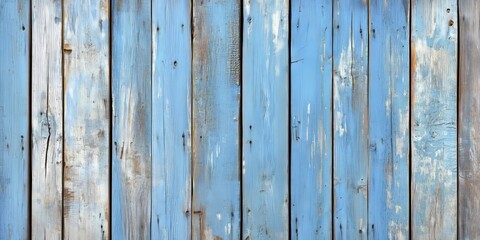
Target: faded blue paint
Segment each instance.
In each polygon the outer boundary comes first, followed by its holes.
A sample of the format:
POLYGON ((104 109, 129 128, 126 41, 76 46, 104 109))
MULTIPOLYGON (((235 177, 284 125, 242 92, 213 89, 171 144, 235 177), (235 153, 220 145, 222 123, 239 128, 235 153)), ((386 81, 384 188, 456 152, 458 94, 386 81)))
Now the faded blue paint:
POLYGON ((190 20, 191 2, 186 0, 153 0, 152 5, 152 35, 153 39, 152 74, 152 145, 152 212, 151 233, 152 239, 190 239, 191 233, 191 123, 191 28, 190 20))
POLYGON ((288 239, 289 225, 289 200, 288 187, 289 175, 288 171, 289 155, 289 113, 288 109, 289 101, 289 31, 289 0, 269 0, 265 1, 243 1, 243 86, 242 107, 243 154, 242 165, 243 187, 243 228, 242 239, 288 239))
POLYGON ((219 237, 223 239, 240 239, 240 158, 239 148, 240 135, 240 10, 240 1, 204 1, 198 0, 193 2, 193 148, 193 239, 211 239, 219 237))
POLYGON ((334 91, 333 95, 334 101, 334 194, 334 227, 335 237, 339 239, 366 239, 367 235, 368 163, 369 158, 368 149, 368 66, 367 48, 368 44, 368 11, 367 1, 349 1, 335 0, 334 5, 333 27, 334 91))
POLYGON ((399 1, 370 0, 369 65, 369 136, 370 152, 368 198, 368 239, 407 239, 409 235, 409 100, 410 96, 409 87, 409 48, 409 4, 404 5, 399 1))
POLYGON ((112 239, 150 239, 151 193, 152 160, 151 155, 152 130, 151 125, 151 112, 152 108, 151 91, 152 72, 151 61, 152 50, 151 39, 151 2, 147 0, 125 0, 121 1, 113 1, 112 10, 112 75, 113 121, 112 131, 113 136, 112 165, 112 239))
POLYGON ((27 239, 29 194, 28 184, 29 162, 28 164, 29 148, 29 84, 30 68, 29 63, 30 51, 29 46, 30 20, 30 5, 28 0, 17 0, 13 1, 0 1, 0 37, 1 41, 0 48, 0 239, 27 239))
POLYGON ((293 0, 291 8, 291 56, 290 60, 291 78, 291 157, 291 214, 290 223, 292 239, 331 239, 332 233, 332 117, 332 1, 309 1, 293 0))
POLYGON ((412 130, 412 184, 411 188, 412 216, 412 238, 419 239, 427 238, 456 239, 457 235, 457 76, 457 0, 447 0, 427 1, 413 1, 412 12, 412 34, 411 38, 412 66, 412 118, 411 122, 412 130))

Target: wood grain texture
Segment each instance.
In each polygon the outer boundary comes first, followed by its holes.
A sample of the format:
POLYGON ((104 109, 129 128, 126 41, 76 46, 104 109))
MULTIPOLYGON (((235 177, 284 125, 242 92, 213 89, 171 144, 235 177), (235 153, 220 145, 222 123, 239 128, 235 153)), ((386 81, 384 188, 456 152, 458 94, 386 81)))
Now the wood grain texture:
POLYGON ((57 0, 33 0, 32 5, 32 83, 31 94, 32 100, 31 104, 32 144, 31 154, 32 178, 32 216, 31 235, 33 239, 62 239, 62 232, 63 152, 63 87, 62 64, 62 2, 57 0))
POLYGON ((152 239, 190 239, 191 235, 191 120, 191 61, 192 57, 191 36, 191 2, 187 0, 153 0, 152 5, 153 58, 152 63, 152 131, 153 136, 152 161, 152 239))
POLYGON ((409 82, 409 48, 410 31, 409 16, 410 8, 409 1, 394 1, 372 0, 369 3, 370 18, 369 35, 369 131, 369 144, 370 150, 368 190, 368 235, 369 239, 407 239, 409 235, 409 120, 409 101, 410 95, 409 82))
POLYGON ((240 1, 227 1, 215 0, 211 1, 195 0, 193 4, 193 137, 193 230, 193 239, 240 239, 240 154, 239 150, 240 130, 240 1))
POLYGON ((457 239, 457 233, 457 160, 457 17, 457 0, 442 0, 434 1, 420 0, 413 1, 412 10, 411 62, 412 106, 412 181, 411 190, 412 238, 419 239, 457 239))
POLYGON ((479 66, 480 60, 479 38, 480 34, 480 2, 472 0, 460 0, 459 3, 459 42, 459 106, 458 125, 459 129, 458 134, 458 171, 459 176, 458 203, 458 216, 459 226, 458 233, 459 239, 480 239, 480 229, 477 223, 480 223, 480 140, 479 136, 480 126, 480 70, 479 66))
POLYGON ((333 14, 333 51, 334 91, 333 95, 334 101, 334 182, 334 230, 335 238, 342 239, 366 239, 368 222, 367 215, 368 187, 368 165, 369 159, 368 140, 369 130, 368 125, 369 121, 368 100, 368 56, 367 52, 368 40, 368 8, 367 1, 360 0, 350 1, 335 0, 333 14))
POLYGON ((292 239, 332 239, 332 123, 332 6, 332 1, 309 1, 293 0, 291 4, 291 58, 290 62, 291 78, 291 164, 291 212, 290 223, 292 239))
POLYGON ((110 217, 109 202, 109 172, 110 160, 109 155, 110 123, 110 115, 109 46, 109 6, 107 0, 86 0, 80 1, 64 0, 63 31, 64 43, 63 47, 64 65, 64 129, 65 133, 64 154, 64 239, 109 239, 109 233, 110 217))
POLYGON ((1 41, 0 48, 0 239, 27 239, 29 228, 28 208, 29 204, 29 185, 28 181, 29 171, 29 154, 30 150, 29 137, 29 87, 30 65, 30 1, 25 0, 0 1, 0 37, 1 41))
POLYGON ((269 0, 265 1, 243 1, 243 78, 242 105, 243 157, 242 161, 243 191, 243 228, 242 239, 288 239, 289 227, 289 195, 288 191, 289 171, 289 114, 288 110, 289 96, 289 0, 269 0))
POLYGON ((112 40, 111 44, 112 54, 111 58, 113 111, 112 141, 113 145, 112 156, 112 231, 111 235, 113 239, 150 239, 152 162, 151 151, 152 136, 151 119, 152 102, 151 97, 152 91, 151 58, 152 54, 151 19, 151 1, 145 0, 112 1, 112 40))

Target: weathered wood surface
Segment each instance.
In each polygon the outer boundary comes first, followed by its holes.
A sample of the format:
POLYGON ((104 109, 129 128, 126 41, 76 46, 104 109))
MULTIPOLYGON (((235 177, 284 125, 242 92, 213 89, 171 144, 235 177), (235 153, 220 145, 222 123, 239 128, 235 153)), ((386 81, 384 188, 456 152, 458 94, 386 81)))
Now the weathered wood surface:
POLYGON ((333 12, 333 82, 333 97, 334 155, 334 178, 333 182, 334 200, 334 230, 335 238, 342 239, 365 239, 367 234, 368 169, 369 156, 368 143, 369 128, 368 93, 368 54, 367 50, 369 34, 368 19, 368 2, 359 0, 353 1, 347 1, 335 0, 333 12))
POLYGON ((243 228, 242 239, 288 239, 289 227, 289 195, 288 191, 289 177, 289 107, 289 4, 288 0, 270 0, 266 1, 243 1, 243 13, 242 100, 242 129, 243 135, 242 150, 242 187, 243 193, 242 220, 243 228))
POLYGON ((63 20, 64 92, 64 191, 63 195, 64 209, 64 239, 109 239, 110 216, 109 201, 109 174, 110 159, 109 154, 110 144, 110 118, 111 104, 110 100, 109 59, 109 2, 105 0, 85 0, 81 1, 63 0, 63 20))
POLYGON ((191 2, 187 0, 153 0, 152 5, 152 44, 153 48, 152 65, 152 135, 153 140, 152 147, 152 210, 151 223, 152 239, 190 239, 191 233, 191 136, 191 27, 191 2))
POLYGON ((477 223, 480 223, 480 126, 480 29, 480 2, 473 0, 460 0, 459 3, 459 69, 459 99, 458 126, 459 130, 458 143, 458 179, 459 183, 458 196, 458 227, 459 225, 458 233, 459 239, 480 239, 480 228, 477 223))
POLYGON ((62 222, 63 162, 63 101, 62 48, 62 2, 55 0, 33 0, 32 5, 32 54, 31 123, 32 129, 31 136, 32 196, 31 205, 32 217, 31 234, 34 239, 62 239, 62 222))
POLYGON ((240 239, 240 147, 240 12, 240 1, 212 1, 194 0, 193 5, 193 121, 193 200, 192 233, 194 239, 240 239))
POLYGON ((151 98, 152 92, 151 58, 152 54, 151 35, 151 0, 125 0, 123 1, 113 1, 111 11, 112 20, 111 62, 112 76, 111 80, 112 90, 113 112, 112 141, 113 145, 112 156, 112 198, 111 202, 112 210, 112 231, 111 235, 113 239, 150 239, 151 203, 152 163, 151 150, 152 136, 151 119, 152 102, 151 98))
POLYGON ((412 9, 411 61, 411 77, 412 91, 411 95, 412 109, 411 129, 412 159, 411 212, 412 220, 411 226, 412 238, 419 239, 457 239, 457 91, 457 0, 444 0, 432 1, 422 0, 413 2, 412 9))
POLYGON ((331 239, 332 235, 332 115, 332 1, 309 1, 293 0, 291 4, 291 43, 290 56, 291 82, 290 86, 291 96, 291 110, 290 114, 291 134, 291 175, 290 179, 291 191, 291 201, 290 206, 291 212, 290 223, 292 239, 331 239))
POLYGON ((0 239, 27 239, 29 228, 29 217, 28 213, 29 203, 29 154, 30 150, 29 137, 29 97, 30 55, 30 1, 25 0, 0 1, 0 112, 0 239))
POLYGON ((410 97, 409 80, 409 51, 410 27, 409 20, 410 6, 409 1, 393 1, 371 0, 369 9, 370 13, 369 38, 369 128, 369 155, 368 206, 368 239, 408 239, 409 235, 409 102, 410 97))

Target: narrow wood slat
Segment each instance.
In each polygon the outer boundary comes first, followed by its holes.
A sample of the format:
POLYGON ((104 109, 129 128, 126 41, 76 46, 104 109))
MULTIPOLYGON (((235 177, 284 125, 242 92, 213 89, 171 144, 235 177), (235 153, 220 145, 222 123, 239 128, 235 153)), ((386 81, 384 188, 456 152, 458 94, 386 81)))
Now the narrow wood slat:
POLYGON ((112 231, 111 235, 113 239, 150 239, 151 193, 152 160, 151 155, 152 144, 151 111, 152 107, 151 94, 151 57, 152 53, 151 42, 151 1, 147 0, 112 1, 112 31, 111 54, 113 112, 112 141, 113 145, 112 158, 112 198, 111 202, 112 210, 112 231))
POLYGON ((108 0, 86 0, 82 1, 64 0, 63 31, 64 43, 63 47, 64 65, 64 129, 65 133, 64 152, 64 239, 109 239, 109 234, 110 216, 109 201, 109 165, 110 113, 109 48, 109 9, 108 0))
POLYGON ((289 0, 267 0, 265 1, 243 1, 243 86, 242 106, 243 156, 242 162, 243 190, 243 228, 242 239, 288 239, 289 227, 289 195, 288 191, 289 179, 289 119, 289 76, 289 0))
POLYGON ((331 239, 332 234, 332 124, 332 1, 294 0, 291 4, 291 58, 290 62, 291 76, 291 167, 291 214, 290 223, 292 239, 331 239))
POLYGON ((152 78, 152 178, 152 239, 190 239, 191 233, 191 87, 191 26, 190 22, 191 10, 191 4, 189 0, 153 0, 152 5, 152 34, 153 39, 152 78))
POLYGON ((63 87, 62 64, 62 2, 51 0, 33 0, 32 5, 32 83, 31 94, 32 100, 31 104, 32 130, 32 153, 31 157, 32 175, 32 219, 31 234, 33 239, 62 239, 62 218, 63 150, 63 87))
POLYGON ((29 172, 29 154, 30 150, 29 137, 29 87, 30 65, 30 0, 9 0, 0 2, 0 130, 0 239, 27 239, 29 228, 28 222, 29 190, 28 176, 29 172))
POLYGON ((412 235, 413 239, 457 239, 457 91, 457 0, 447 0, 429 1, 423 0, 421 1, 413 1, 412 12, 411 58, 412 110, 412 183, 411 187, 412 235))
POLYGON ((193 136, 192 142, 193 152, 193 239, 236 239, 240 238, 240 155, 239 151, 240 113, 240 1, 212 1, 194 0, 193 5, 193 136))

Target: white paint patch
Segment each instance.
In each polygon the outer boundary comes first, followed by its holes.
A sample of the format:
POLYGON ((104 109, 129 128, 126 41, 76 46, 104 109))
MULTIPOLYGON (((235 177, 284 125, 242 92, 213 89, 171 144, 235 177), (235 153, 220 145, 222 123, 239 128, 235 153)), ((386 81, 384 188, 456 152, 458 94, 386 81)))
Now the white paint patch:
POLYGON ((222 217, 220 213, 217 213, 216 216, 217 220, 221 221, 222 217))
POLYGON ((231 228, 232 228, 230 223, 228 223, 224 228, 226 236, 227 235, 231 235, 231 228))
POLYGON ((306 133, 306 139, 308 142, 309 138, 309 131, 310 115, 310 103, 308 103, 307 106, 307 118, 306 133))
POLYGON ((215 154, 216 152, 216 156, 218 159, 220 152, 220 145, 218 144, 216 144, 216 149, 215 154))
POLYGON ((395 213, 398 214, 401 210, 402 209, 401 206, 397 205, 395 207, 395 213))

